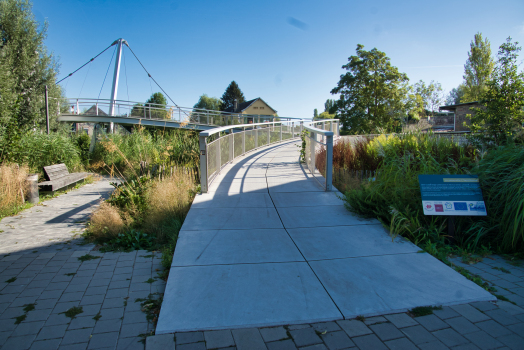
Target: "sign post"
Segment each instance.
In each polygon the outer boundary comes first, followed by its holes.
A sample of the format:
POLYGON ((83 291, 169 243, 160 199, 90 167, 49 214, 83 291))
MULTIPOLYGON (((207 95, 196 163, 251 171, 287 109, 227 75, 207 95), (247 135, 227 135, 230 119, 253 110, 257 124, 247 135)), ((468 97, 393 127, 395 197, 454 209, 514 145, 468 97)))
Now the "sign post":
POLYGON ((425 215, 439 215, 448 216, 448 233, 453 240, 454 232, 454 216, 486 216, 487 213, 485 204, 477 175, 418 175, 421 192, 423 209, 425 215))

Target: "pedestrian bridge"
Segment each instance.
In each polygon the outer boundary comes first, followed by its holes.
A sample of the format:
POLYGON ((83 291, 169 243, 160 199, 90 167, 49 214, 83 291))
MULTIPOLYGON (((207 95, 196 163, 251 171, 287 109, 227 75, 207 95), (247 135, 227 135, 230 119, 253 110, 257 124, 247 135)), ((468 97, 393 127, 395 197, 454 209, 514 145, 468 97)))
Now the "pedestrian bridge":
POLYGON ((401 312, 418 306, 462 304, 475 301, 494 300, 492 295, 408 241, 398 237, 393 240, 378 221, 358 218, 346 210, 338 192, 331 186, 332 147, 338 128, 338 120, 329 120, 320 124, 304 123, 299 131, 282 122, 265 125, 243 125, 217 128, 200 132, 201 172, 202 193, 196 196, 180 232, 155 334, 190 331, 272 326, 334 320, 401 312), (302 130, 305 138, 305 163, 299 163, 301 141, 297 138, 302 130), (234 133, 234 128, 246 130, 234 133))
POLYGON ((138 125, 163 128, 174 128, 191 129, 200 131, 213 129, 219 126, 264 123, 279 121, 288 121, 290 126, 299 125, 301 120, 297 118, 285 118, 268 115, 249 115, 202 109, 160 105, 151 103, 145 105, 137 102, 118 100, 114 101, 102 99, 76 98, 78 99, 68 99, 67 103, 68 113, 61 113, 58 117, 58 121, 65 122, 88 123, 112 123, 126 125, 138 125), (110 115, 111 109, 114 115, 110 115))

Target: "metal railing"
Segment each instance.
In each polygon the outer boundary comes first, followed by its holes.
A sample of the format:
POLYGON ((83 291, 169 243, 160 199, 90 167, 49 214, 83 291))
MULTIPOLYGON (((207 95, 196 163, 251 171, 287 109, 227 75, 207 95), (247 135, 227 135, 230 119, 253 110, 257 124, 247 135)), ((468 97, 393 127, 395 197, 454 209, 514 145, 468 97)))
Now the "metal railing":
POLYGON ((275 122, 259 123, 220 127, 205 131, 200 132, 199 137, 200 159, 200 173, 201 189, 202 193, 206 193, 210 185, 223 167, 234 159, 257 148, 281 142, 299 137, 303 128, 303 121, 279 121, 275 122), (208 142, 212 137, 212 141, 208 142))
POLYGON ((112 106, 114 106, 114 114, 118 117, 126 117, 165 120, 177 121, 181 123, 192 123, 196 124, 220 126, 231 125, 239 125, 251 123, 262 123, 280 121, 299 121, 299 118, 285 118, 269 115, 250 115, 186 107, 163 105, 150 103, 146 104, 130 101, 116 100, 113 105, 111 100, 105 99, 74 98, 67 101, 70 114, 97 116, 108 116, 112 106))
POLYGON ((331 120, 315 121, 303 126, 307 132, 305 139, 306 143, 305 154, 305 163, 312 176, 324 187, 326 191, 332 191, 333 165, 333 137, 339 135, 339 121, 335 119, 331 120))

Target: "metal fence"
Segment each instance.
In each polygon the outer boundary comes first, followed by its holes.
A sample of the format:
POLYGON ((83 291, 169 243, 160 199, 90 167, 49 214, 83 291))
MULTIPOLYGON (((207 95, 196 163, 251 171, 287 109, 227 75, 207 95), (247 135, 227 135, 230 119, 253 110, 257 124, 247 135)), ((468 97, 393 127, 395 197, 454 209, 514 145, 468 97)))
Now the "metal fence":
POLYGON ((315 121, 303 126, 307 132, 305 138, 306 143, 305 152, 305 162, 308 169, 312 176, 324 187, 326 191, 332 191, 333 165, 333 137, 339 135, 339 120, 326 120, 324 121, 315 121))
POLYGON ((278 143, 287 140, 298 138, 303 127, 303 122, 283 121, 271 122, 239 125, 222 127, 200 132, 199 136, 200 158, 200 173, 201 189, 203 193, 207 192, 210 185, 223 167, 237 157, 260 147, 278 143))

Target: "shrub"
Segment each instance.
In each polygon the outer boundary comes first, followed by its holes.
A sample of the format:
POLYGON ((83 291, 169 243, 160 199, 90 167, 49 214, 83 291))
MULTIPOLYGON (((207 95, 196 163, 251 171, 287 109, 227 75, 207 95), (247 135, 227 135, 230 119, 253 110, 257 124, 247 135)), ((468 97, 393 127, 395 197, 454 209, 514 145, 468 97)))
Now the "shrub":
POLYGON ((123 232, 126 226, 121 216, 121 211, 116 207, 106 202, 102 202, 99 208, 93 212, 90 218, 90 224, 88 230, 88 237, 99 242, 105 242, 118 237, 118 234, 123 232))
POLYGON ((26 179, 28 172, 28 166, 19 166, 15 164, 4 164, 0 166, 0 217, 7 215, 10 215, 15 208, 21 206, 24 202, 24 196, 26 183, 26 179))

